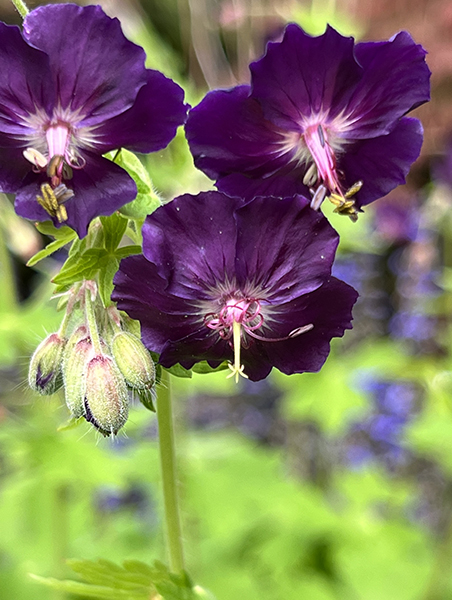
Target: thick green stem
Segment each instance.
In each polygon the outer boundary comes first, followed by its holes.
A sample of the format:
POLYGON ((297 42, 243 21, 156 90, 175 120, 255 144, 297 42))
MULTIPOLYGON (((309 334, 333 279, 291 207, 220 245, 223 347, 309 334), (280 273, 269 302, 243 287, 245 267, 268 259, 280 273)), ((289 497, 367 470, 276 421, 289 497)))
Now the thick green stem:
POLYGON ((29 11, 29 10, 26 5, 22 0, 12 0, 13 3, 15 7, 23 19, 24 18, 26 17, 29 11))
POLYGON ((170 561, 170 569, 177 574, 184 570, 184 564, 180 515, 178 503, 178 489, 176 473, 176 464, 171 391, 169 374, 162 369, 162 378, 157 399, 157 413, 159 429, 159 442, 163 489, 167 539, 170 561))

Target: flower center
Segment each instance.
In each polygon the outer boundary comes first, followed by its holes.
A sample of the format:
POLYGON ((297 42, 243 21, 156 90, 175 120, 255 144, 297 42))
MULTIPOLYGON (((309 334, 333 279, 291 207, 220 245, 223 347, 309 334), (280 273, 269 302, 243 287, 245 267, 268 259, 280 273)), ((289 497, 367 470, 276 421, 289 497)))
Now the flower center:
POLYGON ((322 124, 316 124, 306 127, 303 137, 307 147, 314 161, 316 168, 315 170, 308 169, 304 179, 305 185, 312 185, 318 180, 325 184, 328 189, 331 193, 342 194, 341 188, 336 170, 336 158, 333 149, 328 140, 327 132, 322 124))
POLYGON ((276 342, 288 340, 312 329, 314 324, 310 324, 295 329, 286 336, 281 338, 275 338, 265 337, 256 333, 264 324, 264 318, 260 301, 254 298, 240 298, 233 296, 226 300, 219 313, 207 313, 204 319, 204 323, 208 328, 218 332, 221 338, 227 340, 234 353, 234 362, 228 364, 231 371, 228 377, 234 377, 237 384, 240 376, 248 378, 244 371, 244 366, 241 362, 240 357, 241 347, 247 348, 249 344, 247 336, 263 342, 276 342))
POLYGON ((56 124, 52 124, 45 129, 45 135, 48 151, 45 155, 35 148, 26 148, 23 153, 25 158, 33 164, 33 170, 38 173, 45 172, 50 181, 41 185, 41 195, 37 195, 37 201, 51 216, 56 217, 60 223, 67 220, 67 213, 63 204, 74 196, 74 192, 65 185, 64 181, 70 180, 73 175, 73 169, 80 169, 84 167, 85 163, 84 159, 75 155, 70 149, 71 133, 71 128, 67 123, 58 121, 56 124))
POLYGON ((326 196, 336 207, 335 212, 349 216, 353 222, 357 220, 358 212, 351 198, 361 189, 363 182, 358 181, 345 191, 339 182, 335 152, 332 144, 328 138, 328 128, 319 123, 306 126, 303 136, 307 148, 314 162, 307 170, 303 180, 304 185, 314 188, 311 207, 318 210, 326 196))

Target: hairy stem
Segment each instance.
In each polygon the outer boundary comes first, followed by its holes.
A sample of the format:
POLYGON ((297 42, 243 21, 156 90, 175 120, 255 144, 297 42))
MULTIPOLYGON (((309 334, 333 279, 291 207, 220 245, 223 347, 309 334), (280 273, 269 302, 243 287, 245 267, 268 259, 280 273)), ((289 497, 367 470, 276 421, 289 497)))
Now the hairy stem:
POLYGON ((25 3, 21 0, 12 0, 13 3, 15 7, 23 19, 26 17, 29 12, 29 10, 25 3))
POLYGON ((94 305, 92 298, 92 292, 87 285, 85 288, 85 314, 91 340, 94 350, 97 355, 103 354, 95 316, 94 305))
POLYGON ((179 510, 176 467, 171 391, 169 374, 163 370, 161 383, 157 399, 157 412, 159 431, 159 442, 163 490, 165 515, 167 539, 171 571, 178 573, 184 570, 184 564, 180 515, 179 510))

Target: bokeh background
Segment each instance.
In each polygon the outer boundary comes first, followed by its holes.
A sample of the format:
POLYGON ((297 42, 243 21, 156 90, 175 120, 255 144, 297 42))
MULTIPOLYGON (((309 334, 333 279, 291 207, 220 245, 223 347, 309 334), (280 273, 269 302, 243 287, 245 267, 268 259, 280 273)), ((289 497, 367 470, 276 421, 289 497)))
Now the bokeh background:
MULTIPOLYGON (((194 579, 222 600, 447 600, 452 598, 452 158, 452 3, 448 0, 285 0, 108 0, 100 3, 109 15, 119 17, 127 36, 146 48, 149 66, 163 71, 182 85, 192 106, 210 89, 248 81, 248 63, 262 54, 267 41, 279 39, 286 22, 295 21, 312 34, 321 34, 328 22, 345 34, 364 40, 386 39, 405 28, 427 49, 432 76, 432 103, 415 111, 425 126, 425 145, 406 185, 366 209, 356 224, 336 215, 331 217, 342 238, 334 274, 356 287, 361 295, 355 310, 354 329, 333 343, 331 356, 320 373, 287 377, 275 372, 263 382, 234 384, 221 373, 175 380, 179 464, 187 564, 194 579)), ((27 573, 67 578, 66 557, 152 560, 165 556, 155 416, 136 404, 125 429, 114 441, 102 439, 87 425, 65 430, 68 415, 62 395, 41 399, 26 389, 27 361, 44 334, 57 329, 60 319, 49 280, 59 270, 64 254, 28 269, 24 263, 47 242, 32 225, 15 216, 10 199, 0 195, 0 598, 6 600, 53 599, 52 593, 29 580, 27 573)), ((195 170, 182 131, 165 151, 143 158, 159 191, 167 200, 181 193, 209 189, 212 183, 195 170)), ((0 0, 0 18, 8 23, 21 22, 10 1, 0 0)), ((29 1, 30 9, 42 3, 29 1)))

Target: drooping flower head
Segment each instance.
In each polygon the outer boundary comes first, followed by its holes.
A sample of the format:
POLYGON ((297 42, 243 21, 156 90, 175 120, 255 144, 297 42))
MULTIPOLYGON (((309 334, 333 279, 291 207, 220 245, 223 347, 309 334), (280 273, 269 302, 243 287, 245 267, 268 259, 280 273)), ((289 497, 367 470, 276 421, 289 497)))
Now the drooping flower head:
POLYGON ((66 223, 84 237, 90 220, 99 215, 108 215, 136 197, 136 185, 126 172, 113 162, 101 157, 106 152, 123 147, 145 153, 158 150, 166 146, 174 136, 178 126, 184 122, 187 109, 183 102, 183 89, 157 71, 145 69, 145 51, 124 37, 117 19, 110 19, 99 6, 80 7, 72 4, 41 6, 26 16, 22 33, 18 27, 0 23, 0 191, 16 194, 16 211, 23 217, 39 221, 48 220, 51 216, 55 223, 66 223))
POLYGON ((300 196, 278 200, 274 198, 257 198, 247 204, 239 198, 229 198, 220 192, 205 192, 196 196, 184 195, 160 208, 148 217, 143 228, 143 256, 132 256, 123 260, 115 277, 115 289, 112 296, 119 308, 141 322, 142 338, 148 349, 160 354, 160 363, 166 368, 178 363, 187 368, 205 359, 214 367, 229 359, 232 374, 258 380, 267 376, 273 366, 287 374, 319 370, 327 358, 331 337, 343 336, 344 330, 351 327, 351 309, 358 295, 353 288, 331 276, 331 268, 339 237, 321 214, 310 209, 308 200, 300 196))
POLYGON ((386 42, 354 43, 353 38, 344 37, 330 27, 320 37, 311 37, 295 24, 289 24, 281 42, 269 43, 264 57, 251 64, 251 85, 242 85, 228 90, 212 91, 190 112, 186 130, 196 166, 214 180, 220 191, 250 199, 257 195, 286 197, 294 194, 313 195, 313 207, 318 208, 325 196, 329 196, 339 211, 356 220, 358 210, 403 183, 411 165, 419 154, 422 142, 422 128, 419 120, 403 116, 429 99, 429 70, 425 62, 425 52, 405 31, 386 42))

